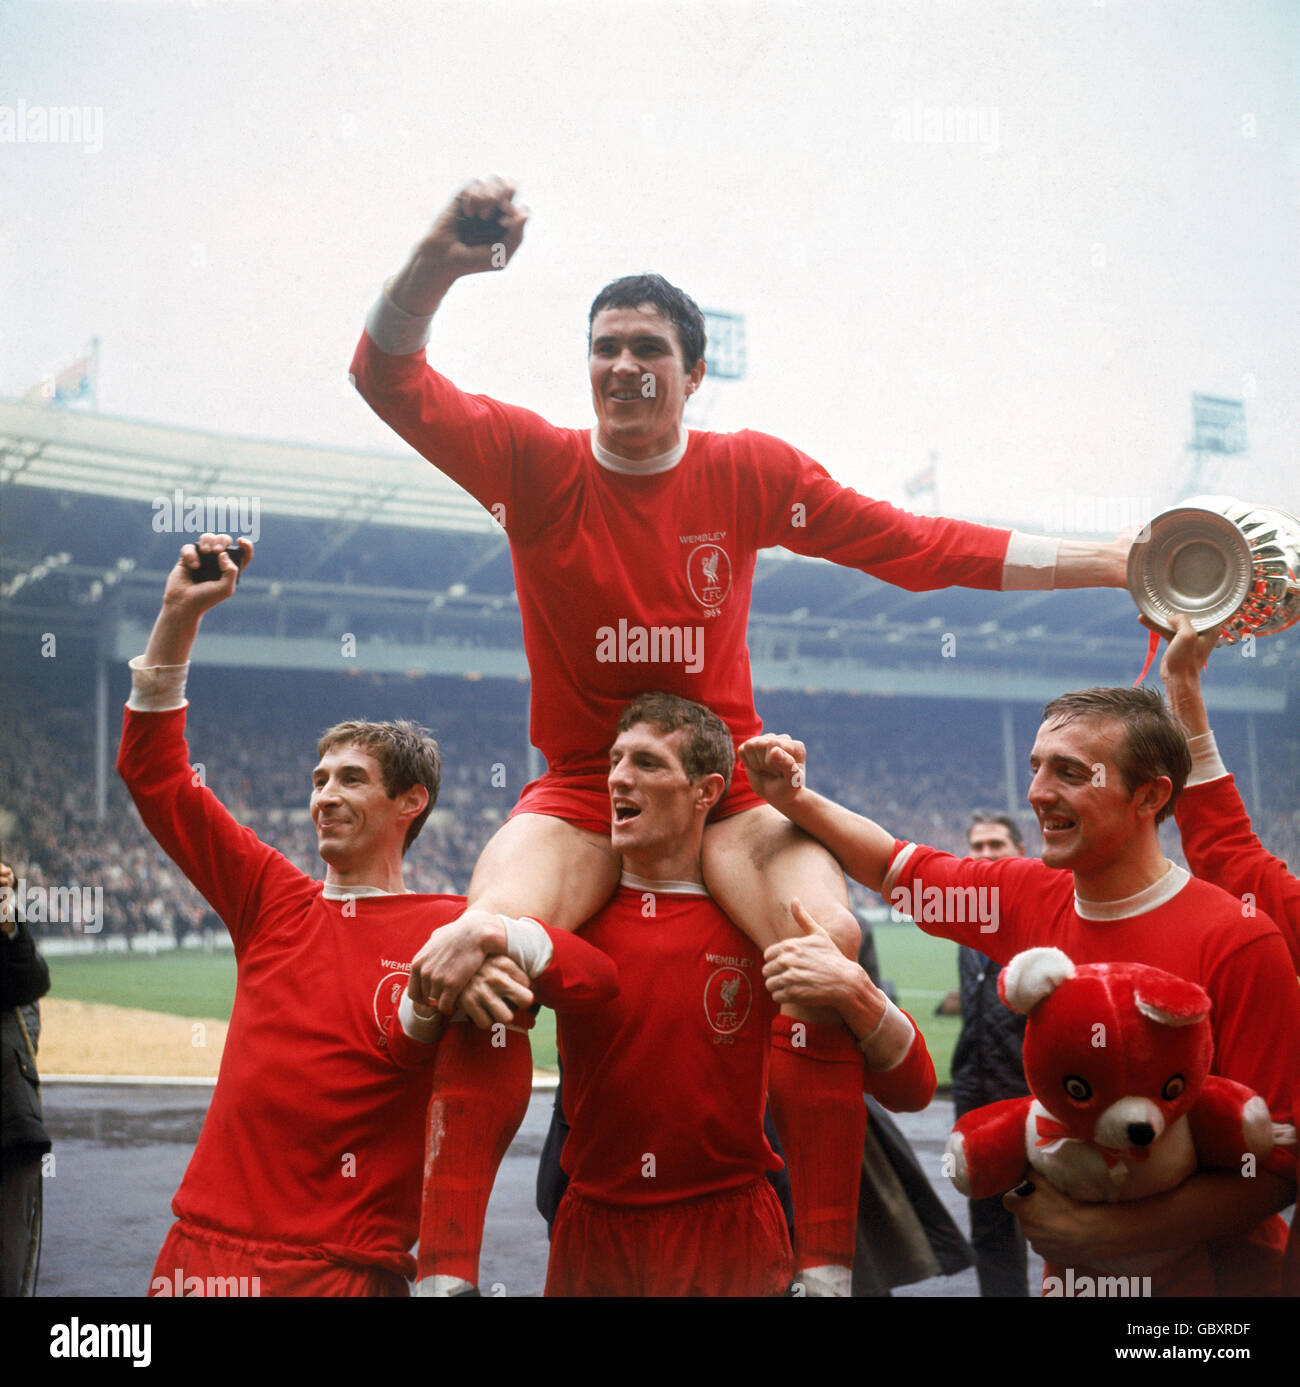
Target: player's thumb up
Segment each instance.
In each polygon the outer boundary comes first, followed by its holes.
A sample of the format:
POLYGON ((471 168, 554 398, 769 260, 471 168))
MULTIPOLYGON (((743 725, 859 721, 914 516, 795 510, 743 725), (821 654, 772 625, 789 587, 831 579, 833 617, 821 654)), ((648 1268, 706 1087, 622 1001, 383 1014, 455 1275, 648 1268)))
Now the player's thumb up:
POLYGON ((810 936, 828 933, 819 923, 802 905, 798 899, 794 897, 791 901, 791 913, 796 923, 805 936, 810 936))

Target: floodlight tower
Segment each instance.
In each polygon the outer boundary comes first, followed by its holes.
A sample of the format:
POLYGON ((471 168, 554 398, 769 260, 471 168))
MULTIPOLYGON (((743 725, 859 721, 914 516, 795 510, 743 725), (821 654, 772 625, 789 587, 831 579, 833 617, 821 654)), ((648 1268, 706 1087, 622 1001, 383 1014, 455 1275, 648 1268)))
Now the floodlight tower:
POLYGON ((684 419, 688 427, 703 428, 707 423, 714 392, 708 387, 711 380, 741 380, 746 375, 745 321, 743 315, 704 309, 703 313, 707 338, 705 355, 706 371, 704 386, 688 399, 684 419))
POLYGON ((1206 460, 1245 453, 1247 449, 1244 401, 1195 393, 1192 397, 1193 437, 1185 447, 1192 456, 1188 474, 1178 499, 1220 490, 1221 481, 1219 468, 1206 460))

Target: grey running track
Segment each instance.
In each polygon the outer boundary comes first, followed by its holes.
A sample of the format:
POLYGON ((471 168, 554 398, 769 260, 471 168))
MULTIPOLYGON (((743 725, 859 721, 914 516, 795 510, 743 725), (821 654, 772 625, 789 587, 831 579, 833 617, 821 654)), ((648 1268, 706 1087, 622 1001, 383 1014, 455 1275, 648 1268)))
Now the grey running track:
MULTIPOLYGON (((46 1122, 54 1143, 54 1173, 45 1182, 45 1232, 37 1296, 142 1296, 147 1290, 155 1257, 173 1220, 169 1204, 183 1174, 207 1109, 211 1088, 47 1082, 41 1086, 46 1122)), ((525 1120, 503 1164, 489 1209, 480 1280, 485 1295, 539 1297, 543 1290, 548 1246, 545 1224, 534 1205, 536 1166, 550 1118, 553 1093, 536 1089, 525 1120)), ((968 1229, 965 1202, 938 1172, 941 1153, 952 1122, 952 1104, 939 1098, 922 1114, 902 1114, 896 1119, 961 1230, 968 1229)), ((975 1273, 969 1269, 953 1277, 938 1278, 896 1291, 899 1296, 977 1296, 975 1273)), ((1042 1263, 1031 1254, 1031 1286, 1037 1285, 1042 1263)))

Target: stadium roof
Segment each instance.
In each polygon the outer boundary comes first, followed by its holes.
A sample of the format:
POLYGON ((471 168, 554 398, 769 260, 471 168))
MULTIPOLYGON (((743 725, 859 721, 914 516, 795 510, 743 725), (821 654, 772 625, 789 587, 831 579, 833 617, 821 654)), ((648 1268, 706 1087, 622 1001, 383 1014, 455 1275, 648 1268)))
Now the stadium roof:
MULTIPOLYGON (((180 490, 193 497, 257 497, 262 513, 313 519, 484 534, 502 533, 479 503, 410 448, 398 452, 353 450, 290 442, 253 439, 11 399, 0 399, 0 486, 9 484, 151 504, 180 490)), ((997 526, 998 518, 964 516, 997 526)), ((775 557, 793 557, 780 550, 769 552, 775 557)))
POLYGON ((496 528, 490 516, 469 496, 411 451, 402 454, 357 451, 235 437, 17 401, 0 401, 0 483, 92 494, 149 504, 160 498, 171 498, 177 489, 196 497, 255 496, 264 513, 364 523, 370 521, 415 528, 491 533, 496 528))

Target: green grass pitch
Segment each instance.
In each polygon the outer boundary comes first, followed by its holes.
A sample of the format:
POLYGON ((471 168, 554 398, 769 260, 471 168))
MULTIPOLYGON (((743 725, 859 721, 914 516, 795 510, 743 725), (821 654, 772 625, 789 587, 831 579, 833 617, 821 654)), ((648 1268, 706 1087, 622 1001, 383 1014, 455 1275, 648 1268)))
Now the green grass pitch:
POLYGON ((941 1085, 949 1084, 952 1053, 961 1027, 961 1017, 935 1016, 935 1010, 944 994, 958 987, 957 945, 950 941, 931 937, 911 923, 877 925, 874 933, 883 979, 891 982, 896 990, 898 1004, 912 1016, 925 1038, 941 1085))
MULTIPOLYGON (((135 954, 50 959, 52 996, 152 1010, 185 1017, 229 1019, 235 988, 235 966, 233 954, 180 951, 150 956, 135 954)), ((941 995, 957 985, 956 944, 931 938, 910 924, 878 926, 875 933, 883 975, 897 990, 899 1003, 913 1016, 926 1038, 941 1085, 948 1082, 952 1051, 960 1026, 959 1018, 933 1015, 941 995)), ((531 1034, 535 1067, 554 1070, 556 1063, 554 1014, 544 1007, 531 1034)))
POLYGON ((187 1017, 228 1020, 234 998, 236 971, 233 952, 206 954, 196 951, 171 951, 151 956, 141 953, 49 958, 52 997, 136 1008, 187 1017))

